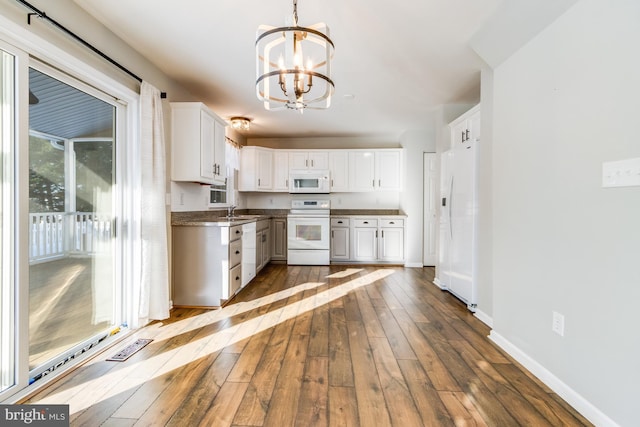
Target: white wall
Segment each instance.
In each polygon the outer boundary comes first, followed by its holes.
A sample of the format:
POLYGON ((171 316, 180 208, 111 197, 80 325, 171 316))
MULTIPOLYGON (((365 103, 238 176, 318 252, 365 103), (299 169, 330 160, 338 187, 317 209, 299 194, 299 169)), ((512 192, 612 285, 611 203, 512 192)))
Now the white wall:
POLYGON ((481 138, 478 151, 479 160, 478 177, 478 201, 479 205, 478 218, 478 228, 477 232, 478 244, 476 279, 477 287, 477 307, 476 315, 485 322, 491 325, 493 313, 493 208, 492 200, 493 149, 493 71, 490 67, 484 66, 481 73, 481 138))
POLYGON ((637 306, 640 299, 640 187, 601 189, 602 162, 640 156, 640 141, 636 130, 640 109, 640 56, 637 49, 640 36, 640 3, 636 0, 581 0, 532 40, 494 70, 493 165, 493 309, 494 331, 529 356, 589 403, 582 405, 602 426, 611 421, 625 426, 638 425, 637 404, 640 399, 640 338, 637 306), (565 336, 561 337, 551 331, 553 310, 565 315, 565 336))

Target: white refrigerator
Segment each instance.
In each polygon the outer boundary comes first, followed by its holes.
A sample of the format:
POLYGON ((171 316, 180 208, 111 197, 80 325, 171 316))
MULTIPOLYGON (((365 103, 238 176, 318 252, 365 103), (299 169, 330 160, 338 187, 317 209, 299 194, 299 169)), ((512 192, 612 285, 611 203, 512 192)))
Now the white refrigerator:
POLYGON ((477 185, 476 181, 477 161, 477 144, 468 144, 442 153, 441 160, 441 187, 439 237, 439 259, 435 283, 443 289, 447 290, 464 302, 471 311, 476 311, 477 297, 475 276, 476 248, 477 204, 477 185))

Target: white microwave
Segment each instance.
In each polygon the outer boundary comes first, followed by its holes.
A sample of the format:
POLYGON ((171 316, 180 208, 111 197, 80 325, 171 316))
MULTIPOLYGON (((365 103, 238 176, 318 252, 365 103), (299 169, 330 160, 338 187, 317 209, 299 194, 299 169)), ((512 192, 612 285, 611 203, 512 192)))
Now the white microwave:
POLYGON ((326 193, 324 194, 330 193, 330 189, 329 170, 291 170, 289 174, 289 193, 326 193))

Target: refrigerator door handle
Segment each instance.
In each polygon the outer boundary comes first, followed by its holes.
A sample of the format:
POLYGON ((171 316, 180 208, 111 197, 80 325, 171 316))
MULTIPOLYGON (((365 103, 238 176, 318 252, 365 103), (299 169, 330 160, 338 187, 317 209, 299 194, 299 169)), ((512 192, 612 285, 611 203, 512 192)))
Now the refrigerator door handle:
POLYGON ((452 204, 453 200, 452 199, 454 182, 454 178, 452 175, 450 180, 449 199, 449 204, 448 209, 449 217, 450 235, 451 239, 453 239, 452 220, 452 209, 453 205, 452 204))

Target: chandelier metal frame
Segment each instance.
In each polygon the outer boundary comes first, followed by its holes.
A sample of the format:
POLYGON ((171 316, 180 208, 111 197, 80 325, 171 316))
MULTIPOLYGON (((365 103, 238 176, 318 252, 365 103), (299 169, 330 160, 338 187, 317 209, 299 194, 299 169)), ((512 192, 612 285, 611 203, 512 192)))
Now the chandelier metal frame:
POLYGON ((320 23, 307 27, 298 26, 297 0, 293 0, 293 25, 278 27, 260 25, 257 32, 256 43, 256 68, 257 72, 256 95, 264 104, 265 109, 270 110, 292 109, 301 111, 305 109, 325 109, 329 107, 335 86, 331 78, 331 60, 335 49, 326 24, 320 23))

